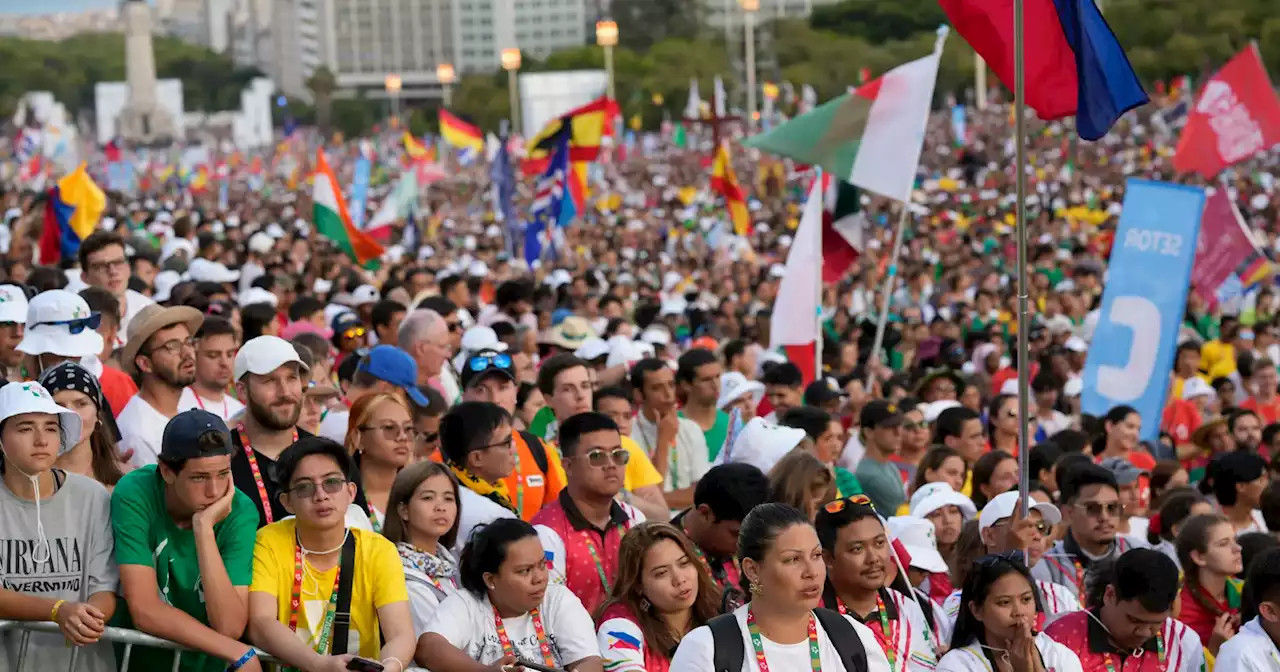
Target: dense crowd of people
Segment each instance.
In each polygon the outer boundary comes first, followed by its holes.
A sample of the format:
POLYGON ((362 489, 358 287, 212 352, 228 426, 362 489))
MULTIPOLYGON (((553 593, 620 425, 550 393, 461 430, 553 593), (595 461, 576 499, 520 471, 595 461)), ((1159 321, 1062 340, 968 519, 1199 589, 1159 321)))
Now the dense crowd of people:
MULTIPOLYGON (((695 153, 659 144, 602 167, 597 199, 552 256, 530 264, 508 254, 481 168, 458 166, 424 193, 429 215, 367 271, 318 235, 292 191, 233 188, 227 204, 169 185, 147 196, 112 194, 108 215, 72 257, 51 265, 36 258, 44 203, 19 189, 4 192, 7 248, 0 302, 0 670, 168 669, 435 672, 536 669, 606 672, 724 670, 1084 672, 1280 670, 1280 484, 1270 483, 1280 442, 1280 318, 1269 286, 1211 306, 1191 294, 1158 441, 1141 441, 1143 417, 1125 405, 1096 416, 1081 412, 1082 380, 1126 176, 1170 177, 1171 132, 1150 112, 1132 116, 1099 143, 1076 147, 1058 125, 1037 126, 1032 142, 1030 359, 1018 362, 1010 161, 1004 110, 997 104, 960 133, 943 117, 932 120, 882 350, 870 352, 898 205, 863 196, 868 242, 854 272, 823 290, 821 371, 814 381, 769 342, 774 299, 808 177, 794 167, 741 151, 739 172, 754 183, 750 234, 729 234, 695 153), (182 648, 112 647, 107 626, 136 629, 182 648), (1016 380, 1024 364, 1032 384, 1027 446, 1021 445, 1016 380), (58 634, 24 631, 31 622, 55 622, 58 634), (1019 492, 1020 457, 1028 463, 1028 491, 1019 492)), ((1272 154, 1227 177, 1248 224, 1269 251, 1278 244, 1272 154)), ((519 186, 517 211, 534 199, 530 181, 519 186)))

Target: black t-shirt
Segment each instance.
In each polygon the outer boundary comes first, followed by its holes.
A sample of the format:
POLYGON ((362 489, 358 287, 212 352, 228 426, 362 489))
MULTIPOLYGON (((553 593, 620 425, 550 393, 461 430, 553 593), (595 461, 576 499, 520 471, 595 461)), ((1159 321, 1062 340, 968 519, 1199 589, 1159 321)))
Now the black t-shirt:
MULTIPOLYGON (((259 528, 266 525, 267 521, 259 490, 243 446, 239 430, 232 430, 232 436, 236 451, 232 457, 231 466, 233 481, 236 488, 248 495, 254 503, 259 515, 259 528)), ((280 485, 274 479, 275 461, 254 449, 255 458, 262 476, 264 486, 271 504, 272 522, 278 521, 291 515, 279 501, 280 485)), ((368 514, 368 507, 358 473, 353 473, 352 480, 357 486, 354 503, 368 514)), ((299 428, 298 433, 299 439, 314 436, 299 428)))

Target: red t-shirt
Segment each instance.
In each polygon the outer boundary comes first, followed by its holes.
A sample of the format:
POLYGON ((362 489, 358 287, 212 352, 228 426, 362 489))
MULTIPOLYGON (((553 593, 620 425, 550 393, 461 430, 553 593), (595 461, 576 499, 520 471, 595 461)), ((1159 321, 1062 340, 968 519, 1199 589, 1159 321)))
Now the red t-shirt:
POLYGON ((1186 400, 1177 399, 1172 401, 1164 410, 1161 425, 1161 430, 1171 435, 1176 446, 1191 442, 1191 436, 1202 424, 1202 417, 1194 402, 1186 400))
POLYGON ((1254 411, 1260 416, 1264 425, 1280 422, 1280 398, 1275 399, 1271 403, 1263 405, 1259 403, 1255 397, 1251 397, 1241 404, 1241 408, 1254 411))
POLYGON ((124 372, 110 366, 103 365, 102 372, 98 377, 104 395, 110 405, 113 416, 118 416, 130 399, 138 393, 138 388, 132 378, 124 372))
POLYGON ((1229 581, 1227 587, 1227 602, 1221 604, 1202 590, 1193 588, 1185 581, 1181 593, 1181 610, 1177 618, 1200 636, 1202 642, 1207 647, 1219 614, 1224 613, 1239 614, 1239 592, 1229 581), (1205 603, 1214 605, 1216 609, 1207 607, 1205 603))

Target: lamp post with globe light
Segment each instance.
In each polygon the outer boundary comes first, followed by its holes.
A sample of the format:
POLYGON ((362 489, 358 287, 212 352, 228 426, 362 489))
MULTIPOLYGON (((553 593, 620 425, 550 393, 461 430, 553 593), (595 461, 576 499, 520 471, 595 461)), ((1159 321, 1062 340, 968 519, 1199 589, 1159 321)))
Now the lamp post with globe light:
POLYGON ((455 80, 456 75, 455 70, 453 65, 449 63, 439 63, 436 69, 437 78, 442 88, 442 95, 444 107, 447 108, 451 107, 452 99, 452 86, 455 80))
POLYGON ((522 134, 521 123, 520 105, 517 82, 518 74, 522 62, 521 51, 517 48, 508 48, 501 51, 501 67, 508 72, 509 95, 510 99, 512 132, 522 134))
POLYGON ((607 95, 610 100, 615 99, 615 79, 613 57, 613 50, 618 42, 618 26, 614 20, 603 20, 596 23, 596 34, 597 44, 603 48, 605 68, 607 75, 607 95))
POLYGON ((756 65, 754 35, 755 16, 761 6, 759 0, 739 0, 744 13, 747 104, 746 122, 750 131, 754 132, 756 123, 756 65))

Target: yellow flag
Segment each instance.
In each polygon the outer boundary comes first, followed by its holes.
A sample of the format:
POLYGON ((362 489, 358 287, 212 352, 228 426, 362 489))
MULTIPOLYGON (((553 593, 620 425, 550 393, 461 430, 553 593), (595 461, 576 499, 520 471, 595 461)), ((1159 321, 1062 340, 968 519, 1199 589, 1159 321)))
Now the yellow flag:
POLYGON ((71 228, 82 241, 95 231, 106 205, 105 194, 85 171, 85 164, 81 163, 76 170, 62 178, 58 184, 61 201, 76 208, 69 222, 71 228))

